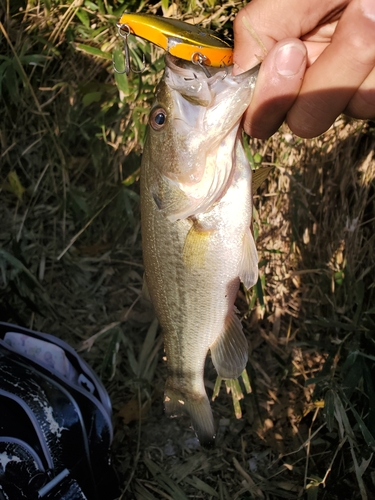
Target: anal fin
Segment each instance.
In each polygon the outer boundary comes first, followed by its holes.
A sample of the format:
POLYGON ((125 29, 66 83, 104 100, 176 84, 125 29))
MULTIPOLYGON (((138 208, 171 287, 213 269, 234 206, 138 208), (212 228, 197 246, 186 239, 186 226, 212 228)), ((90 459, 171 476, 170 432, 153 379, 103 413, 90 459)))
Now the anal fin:
POLYGON ((227 321, 225 329, 216 341, 210 348, 213 363, 219 376, 224 379, 233 379, 238 378, 245 368, 248 358, 248 344, 243 332, 241 323, 233 310, 227 321))
POLYGON ((243 241, 242 256, 240 266, 240 270, 239 277, 242 282, 247 289, 251 288, 258 280, 258 256, 253 236, 250 229, 245 233, 243 241))

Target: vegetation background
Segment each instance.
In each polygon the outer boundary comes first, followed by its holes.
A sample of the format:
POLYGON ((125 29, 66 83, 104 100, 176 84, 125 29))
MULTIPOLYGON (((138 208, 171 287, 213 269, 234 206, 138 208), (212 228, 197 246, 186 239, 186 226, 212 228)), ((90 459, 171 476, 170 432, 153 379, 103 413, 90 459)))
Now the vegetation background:
MULTIPOLYGON (((142 265, 139 214, 139 167, 149 107, 163 66, 163 54, 141 40, 130 40, 133 64, 139 64, 144 52, 149 63, 144 75, 114 75, 112 53, 119 67, 122 63, 121 43, 115 25, 124 10, 161 14, 208 26, 230 35, 233 19, 243 3, 235 0, 136 1, 132 0, 0 0, 0 161, 0 319, 57 335, 75 346, 101 376, 112 398, 115 430, 113 460, 121 481, 122 499, 297 499, 375 499, 375 341, 374 245, 375 231, 375 123, 339 119, 325 135, 313 140, 300 140, 284 128, 267 141, 246 140, 251 167, 275 167, 255 198, 255 230, 259 252, 261 279, 250 293, 239 292, 237 303, 249 343, 249 373, 252 391, 237 402, 236 412, 243 416, 236 420, 231 395, 222 390, 212 405, 218 426, 217 445, 209 451, 200 448, 187 419, 169 420, 163 415, 162 392, 166 373, 161 338, 151 310, 141 299, 142 265)), ((208 392, 214 389, 216 374, 208 360, 206 375, 208 392)))

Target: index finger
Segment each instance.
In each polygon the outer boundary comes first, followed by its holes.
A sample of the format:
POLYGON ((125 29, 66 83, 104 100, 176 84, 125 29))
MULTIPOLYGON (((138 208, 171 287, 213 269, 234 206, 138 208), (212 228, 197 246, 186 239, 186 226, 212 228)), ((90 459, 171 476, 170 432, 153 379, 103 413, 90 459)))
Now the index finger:
POLYGON ((282 1, 266 0, 253 0, 238 13, 234 21, 234 52, 233 56, 236 73, 240 73, 252 67, 265 57, 261 43, 267 52, 279 41, 285 38, 300 38, 322 23, 336 18, 339 13, 351 0, 327 0, 320 2, 311 2, 311 0, 286 0, 282 1))

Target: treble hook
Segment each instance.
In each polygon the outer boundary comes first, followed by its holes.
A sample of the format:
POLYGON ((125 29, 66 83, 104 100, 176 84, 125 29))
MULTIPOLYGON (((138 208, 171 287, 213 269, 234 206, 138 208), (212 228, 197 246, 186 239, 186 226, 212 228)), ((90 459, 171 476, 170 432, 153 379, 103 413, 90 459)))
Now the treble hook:
POLYGON ((143 53, 143 67, 140 69, 131 68, 130 53, 128 42, 128 37, 131 33, 130 27, 125 24, 121 24, 117 23, 116 25, 118 29, 118 33, 124 40, 124 49, 125 57, 124 55, 125 69, 121 71, 117 69, 114 60, 113 62, 113 66, 115 73, 122 74, 126 73, 128 75, 131 71, 138 74, 143 72, 146 67, 145 55, 143 53))
POLYGON ((201 67, 205 74, 207 78, 211 78, 212 75, 210 73, 207 67, 204 63, 207 61, 207 57, 204 55, 198 52, 197 52, 193 54, 191 58, 192 63, 201 67))

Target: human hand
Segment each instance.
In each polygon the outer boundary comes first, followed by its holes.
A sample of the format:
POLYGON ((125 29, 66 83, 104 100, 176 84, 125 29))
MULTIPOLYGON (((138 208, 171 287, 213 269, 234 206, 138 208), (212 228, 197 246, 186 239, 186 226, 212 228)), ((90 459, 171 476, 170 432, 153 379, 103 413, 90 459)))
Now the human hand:
POLYGON ((263 59, 252 101, 244 117, 244 129, 250 135, 264 140, 273 134, 285 119, 293 133, 303 137, 313 137, 326 131, 341 113, 360 119, 375 118, 375 0, 265 0, 253 0, 236 15, 234 26, 234 73, 241 73, 263 59), (266 56, 257 38, 258 36, 268 52, 266 56))

